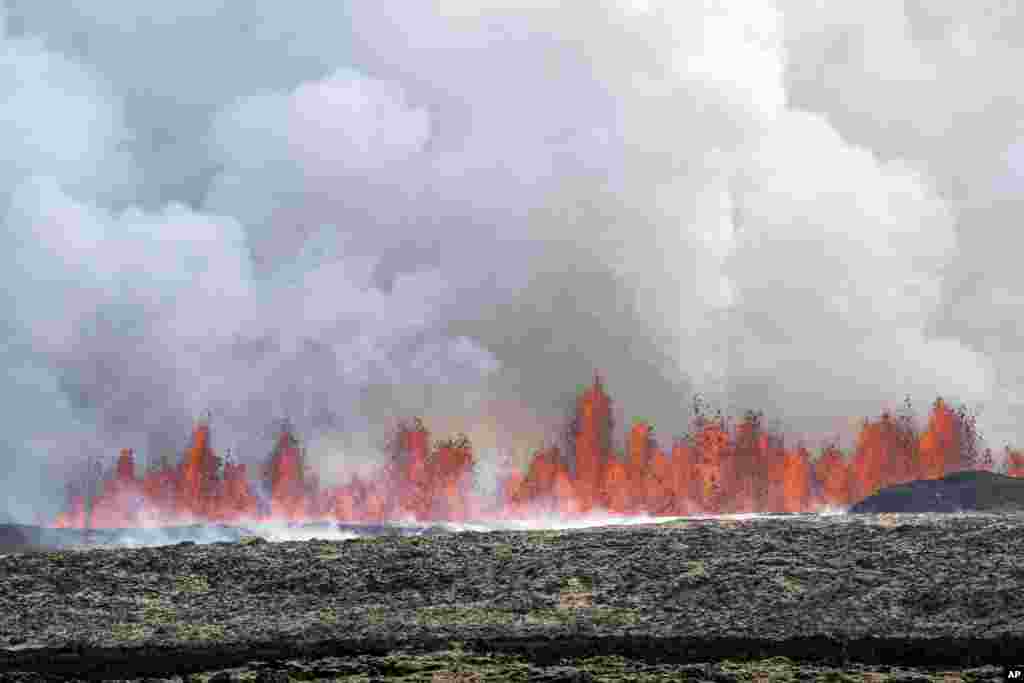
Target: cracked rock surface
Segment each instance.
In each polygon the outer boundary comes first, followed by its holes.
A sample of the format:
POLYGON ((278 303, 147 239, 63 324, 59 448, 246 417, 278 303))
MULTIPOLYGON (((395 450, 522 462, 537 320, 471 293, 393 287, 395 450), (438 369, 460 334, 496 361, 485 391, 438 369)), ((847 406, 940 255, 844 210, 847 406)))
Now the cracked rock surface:
POLYGON ((657 524, 558 531, 495 532, 274 543, 254 539, 199 545, 12 553, 0 556, 0 680, 80 679, 221 680, 767 680, 767 676, 804 680, 997 680, 1002 666, 1024 660, 1024 515, 792 515, 730 520, 681 520, 657 524))

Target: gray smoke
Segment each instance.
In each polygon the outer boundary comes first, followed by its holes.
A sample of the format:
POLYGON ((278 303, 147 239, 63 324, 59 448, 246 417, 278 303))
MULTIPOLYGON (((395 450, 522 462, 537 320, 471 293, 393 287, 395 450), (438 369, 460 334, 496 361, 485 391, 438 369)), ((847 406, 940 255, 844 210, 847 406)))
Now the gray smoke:
POLYGON ((62 478, 87 456, 135 446, 145 460, 180 451, 195 417, 213 412, 215 446, 252 462, 267 455, 273 422, 290 417, 328 479, 367 467, 396 417, 422 414, 438 436, 466 430, 484 453, 523 453, 558 440, 576 388, 601 370, 615 402, 618 433, 637 415, 654 421, 663 440, 684 428, 696 390, 727 411, 762 409, 791 433, 816 442, 911 395, 921 409, 938 394, 981 410, 981 427, 994 447, 1024 442, 1024 288, 1014 269, 1024 185, 1022 94, 1003 73, 1024 58, 1024 25, 1007 3, 671 2, 423 2, 388 11, 365 3, 284 5, 235 1, 159 3, 6 0, 0 49, 0 214, 3 222, 5 426, 1 452, 7 517, 24 521, 60 505, 62 478))

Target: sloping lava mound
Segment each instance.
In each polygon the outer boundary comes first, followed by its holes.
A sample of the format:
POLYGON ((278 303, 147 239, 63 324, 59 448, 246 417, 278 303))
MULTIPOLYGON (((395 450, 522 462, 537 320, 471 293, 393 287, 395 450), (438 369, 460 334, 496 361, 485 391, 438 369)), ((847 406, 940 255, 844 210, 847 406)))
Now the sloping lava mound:
POLYGON ((914 513, 976 511, 993 512, 1024 512, 1024 479, 1011 477, 983 471, 966 471, 948 475, 942 479, 916 481, 886 488, 856 504, 849 512, 856 513, 914 513))
POLYGON ((497 672, 483 680, 617 680, 591 673, 591 678, 543 678, 541 670, 600 666, 677 676, 691 669, 699 681, 713 673, 704 664, 841 667, 892 666, 959 668, 1017 663, 1024 651, 1024 573, 1018 561, 1024 542, 1024 515, 793 515, 786 518, 696 519, 644 525, 557 531, 501 531, 267 543, 259 540, 119 549, 70 550, 0 555, 0 672, 121 679, 215 671, 274 671, 314 665, 336 676, 421 666, 421 677, 454 663, 438 653, 457 651, 459 664, 497 672))

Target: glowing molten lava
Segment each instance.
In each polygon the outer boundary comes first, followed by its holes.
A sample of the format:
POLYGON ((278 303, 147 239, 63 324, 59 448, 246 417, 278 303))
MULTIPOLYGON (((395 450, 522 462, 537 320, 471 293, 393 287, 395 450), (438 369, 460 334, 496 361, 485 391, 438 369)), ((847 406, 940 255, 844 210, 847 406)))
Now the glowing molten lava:
MULTIPOLYGON (((429 432, 419 419, 400 428, 387 461, 371 477, 354 477, 341 486, 321 487, 293 431, 285 425, 257 483, 250 480, 245 466, 214 454, 208 421, 198 423, 180 464, 158 463, 137 480, 133 451, 123 449, 112 473, 92 492, 69 486, 68 507, 54 523, 61 527, 167 525, 189 522, 292 521, 380 521, 389 519, 452 520, 519 517, 550 513, 568 517, 600 511, 616 514, 684 515, 697 513, 814 511, 824 506, 847 506, 886 486, 916 479, 937 478, 959 469, 991 467, 991 453, 978 454, 972 418, 936 400, 924 432, 917 434, 909 418, 884 414, 876 421, 865 421, 850 458, 834 447, 825 448, 816 459, 804 447, 786 448, 781 438, 764 430, 759 413, 747 413, 730 432, 724 419, 707 419, 697 411, 688 438, 677 440, 667 455, 656 442, 651 424, 637 419, 627 433, 625 455, 612 449, 611 401, 598 378, 578 396, 570 446, 572 455, 553 448, 536 453, 524 472, 503 462, 497 492, 485 498, 474 488, 475 459, 471 445, 465 437, 430 444, 429 432)), ((1024 453, 1007 451, 1007 474, 1024 478, 1024 453)))

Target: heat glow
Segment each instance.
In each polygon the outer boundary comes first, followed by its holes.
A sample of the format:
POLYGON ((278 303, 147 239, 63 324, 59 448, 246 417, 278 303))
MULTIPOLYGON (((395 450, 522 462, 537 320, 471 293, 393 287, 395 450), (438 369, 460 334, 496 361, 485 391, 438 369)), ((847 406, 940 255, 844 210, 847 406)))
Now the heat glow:
MULTIPOLYGON (((400 427, 390 449, 372 476, 354 477, 341 486, 321 487, 292 429, 283 427, 266 466, 251 479, 246 465, 218 456, 212 448, 210 422, 202 421, 194 429, 189 446, 178 464, 156 463, 139 480, 132 449, 123 449, 112 472, 92 491, 69 484, 67 508, 53 523, 53 527, 102 528, 179 525, 188 523, 297 522, 334 521, 344 522, 513 520, 554 516, 567 520, 609 515, 617 518, 770 512, 807 512, 842 509, 887 486, 919 479, 935 479, 958 470, 992 468, 991 452, 979 453, 972 417, 938 399, 933 405, 926 428, 919 433, 909 417, 883 414, 877 420, 864 422, 850 456, 833 447, 823 448, 816 458, 804 447, 786 447, 782 438, 765 430, 759 414, 747 413, 731 430, 726 420, 694 414, 689 437, 677 440, 668 454, 657 444, 651 424, 637 419, 627 433, 625 454, 613 449, 611 401, 598 376, 577 398, 576 415, 571 431, 571 455, 552 447, 536 453, 524 472, 504 462, 496 493, 483 497, 474 485, 475 461, 472 445, 464 436, 431 444, 429 431, 419 419, 400 427)), ((1024 453, 1007 449, 1007 475, 1024 478, 1024 453)))

